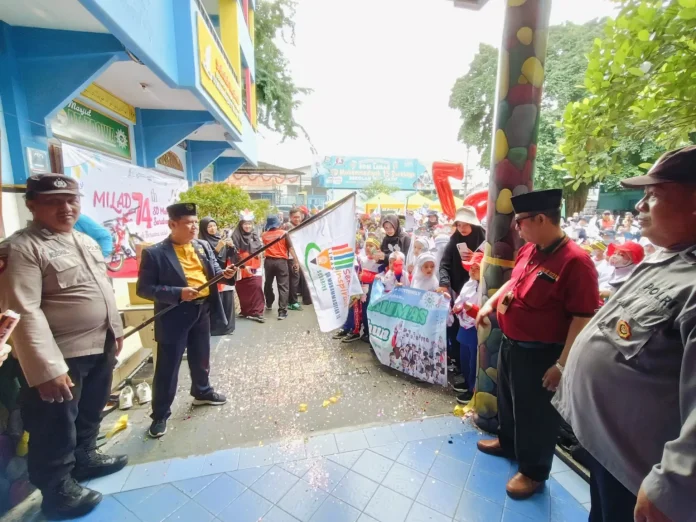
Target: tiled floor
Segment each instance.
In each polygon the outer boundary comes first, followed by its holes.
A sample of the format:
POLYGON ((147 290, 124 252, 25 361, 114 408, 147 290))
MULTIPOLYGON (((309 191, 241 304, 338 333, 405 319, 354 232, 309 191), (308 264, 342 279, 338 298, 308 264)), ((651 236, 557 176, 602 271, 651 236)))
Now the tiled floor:
MULTIPOLYGON (((120 521, 129 522, 189 521, 194 522, 419 522, 584 522, 588 519, 589 486, 561 461, 555 460, 552 476, 543 492, 526 501, 513 501, 505 495, 505 482, 516 470, 512 462, 476 452, 476 442, 483 437, 469 422, 447 416, 383 427, 318 436, 304 441, 292 441, 264 446, 220 451, 212 454, 136 465, 111 476, 92 481, 87 485, 106 494, 104 500, 92 514, 80 520, 92 522, 120 521)), ((38 514, 32 520, 42 520, 38 514)))

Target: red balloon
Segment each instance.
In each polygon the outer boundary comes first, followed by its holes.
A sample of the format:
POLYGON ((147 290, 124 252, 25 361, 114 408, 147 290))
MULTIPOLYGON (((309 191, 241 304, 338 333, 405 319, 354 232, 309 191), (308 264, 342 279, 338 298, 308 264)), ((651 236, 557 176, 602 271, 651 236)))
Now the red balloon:
POLYGON ((454 201, 454 196, 448 178, 452 177, 461 181, 465 175, 462 163, 456 163, 434 162, 432 166, 433 181, 440 201, 443 213, 451 219, 455 219, 456 209, 454 201))
POLYGON ((488 197, 488 190, 479 190, 481 191, 474 192, 465 197, 463 201, 463 205, 469 205, 475 208, 478 219, 481 220, 486 217, 487 213, 488 197))

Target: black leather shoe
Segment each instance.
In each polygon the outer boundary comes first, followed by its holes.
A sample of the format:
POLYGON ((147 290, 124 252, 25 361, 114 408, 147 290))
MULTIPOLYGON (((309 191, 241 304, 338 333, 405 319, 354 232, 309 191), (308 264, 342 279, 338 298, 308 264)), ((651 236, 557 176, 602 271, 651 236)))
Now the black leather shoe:
POLYGON ((60 483, 55 487, 50 489, 42 490, 43 499, 42 504, 42 511, 49 520, 60 520, 71 519, 81 517, 92 511, 102 501, 102 494, 96 491, 81 486, 72 478, 67 478, 60 483))
POLYGON ((76 463, 72 473, 73 478, 79 481, 100 477, 115 473, 124 468, 128 462, 128 457, 124 455, 111 456, 102 454, 95 450, 82 453, 76 449, 76 463))

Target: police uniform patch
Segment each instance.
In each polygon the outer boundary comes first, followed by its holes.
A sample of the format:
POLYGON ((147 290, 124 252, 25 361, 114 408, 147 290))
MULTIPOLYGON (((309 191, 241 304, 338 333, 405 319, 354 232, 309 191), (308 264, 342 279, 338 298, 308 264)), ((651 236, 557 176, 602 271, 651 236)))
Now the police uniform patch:
POLYGON ((8 262, 8 257, 6 256, 0 256, 0 274, 2 274, 5 270, 7 268, 8 262))
POLYGON ((616 330, 620 338, 626 340, 630 339, 632 334, 630 326, 626 320, 620 320, 617 324, 616 330))
POLYGON ((67 183, 63 180, 61 179, 57 179, 53 182, 53 186, 56 188, 63 188, 67 187, 67 183))

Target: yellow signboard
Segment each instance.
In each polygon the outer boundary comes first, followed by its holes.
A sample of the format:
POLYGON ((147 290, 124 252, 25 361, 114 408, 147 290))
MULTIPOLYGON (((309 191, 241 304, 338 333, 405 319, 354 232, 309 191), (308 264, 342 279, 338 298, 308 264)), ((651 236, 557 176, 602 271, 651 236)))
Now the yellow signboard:
POLYGON ((220 109, 229 119, 235 128, 242 132, 241 114, 242 115, 241 85, 235 76, 224 55, 201 16, 197 15, 200 81, 203 88, 211 97, 220 109))
POLYGON ((131 105, 117 97, 108 91, 96 84, 92 83, 82 92, 82 96, 96 102, 100 105, 108 109, 129 121, 135 123, 136 119, 135 108, 131 105))

